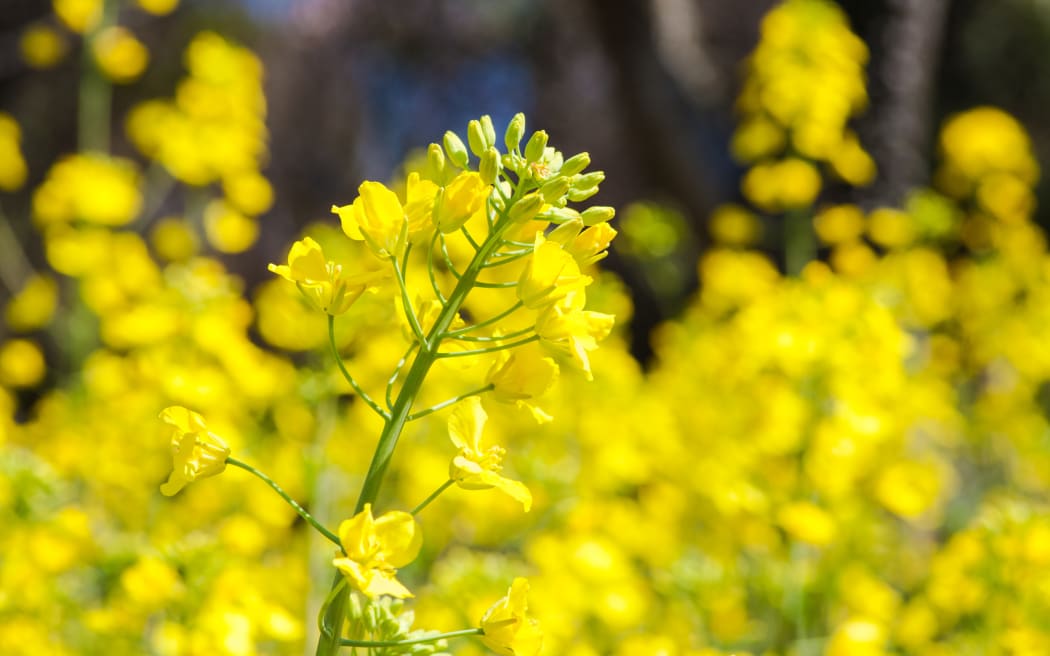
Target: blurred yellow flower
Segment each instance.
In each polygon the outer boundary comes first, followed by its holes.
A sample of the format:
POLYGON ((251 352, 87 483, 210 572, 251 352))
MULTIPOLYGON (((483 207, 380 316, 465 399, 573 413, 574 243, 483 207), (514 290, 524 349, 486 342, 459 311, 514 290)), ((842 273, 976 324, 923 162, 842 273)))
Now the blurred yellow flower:
POLYGON ((40 347, 33 341, 26 339, 11 339, 0 344, 0 384, 10 387, 21 388, 34 386, 42 380, 46 372, 46 363, 40 347))
POLYGON ((480 640, 493 651, 504 656, 536 656, 542 647, 543 635, 537 620, 527 615, 527 595, 529 588, 528 581, 524 578, 519 577, 514 579, 507 595, 496 602, 483 616, 481 622, 482 633, 480 640))
POLYGON ((862 236, 864 229, 864 214, 859 206, 848 204, 843 204, 824 208, 813 218, 814 229, 821 242, 830 245, 855 241, 862 236))
POLYGON ((225 253, 240 253, 251 247, 258 238, 259 230, 258 221, 254 218, 243 214, 224 200, 216 199, 208 204, 204 212, 204 224, 205 234, 208 241, 216 250, 225 253))
POLYGON ((100 22, 103 12, 104 0, 52 0, 54 10, 59 19, 69 27, 72 31, 83 34, 93 29, 100 22))
POLYGON ((200 246, 197 234, 190 222, 182 218, 173 216, 163 218, 157 221, 150 232, 150 242, 153 248, 161 259, 171 262, 179 262, 186 261, 197 253, 200 246))
POLYGON ((422 546, 422 535, 419 525, 410 514, 399 511, 388 512, 377 518, 373 518, 370 504, 365 504, 364 510, 353 517, 341 523, 338 532, 344 555, 338 553, 332 564, 343 573, 349 583, 373 600, 382 594, 400 598, 413 597, 412 593, 396 579, 396 569, 412 562, 422 546))
POLYGON ((34 24, 24 30, 19 40, 19 47, 22 57, 29 66, 39 69, 48 69, 59 63, 68 51, 68 45, 64 37, 56 30, 49 25, 41 24, 34 24))
POLYGON ((0 112, 0 191, 14 191, 20 188, 24 183, 28 173, 28 169, 20 148, 21 130, 17 122, 8 113, 0 112))
POLYGON ((181 406, 171 406, 162 411, 160 415, 161 420, 173 427, 171 447, 173 455, 173 472, 159 490, 166 496, 172 496, 179 492, 185 485, 198 479, 214 476, 224 471, 230 450, 223 439, 209 430, 202 416, 181 406))
POLYGON ((267 179, 260 173, 254 170, 248 170, 229 174, 224 177, 222 185, 224 193, 229 202, 242 212, 250 216, 256 216, 265 212, 272 206, 274 197, 272 187, 267 179))
POLYGON ((142 9, 147 12, 154 15, 165 15, 171 13, 178 5, 180 0, 136 0, 137 5, 142 9))
POLYGON ((781 526, 791 537, 816 546, 825 546, 831 543, 835 538, 837 531, 834 518, 825 510, 810 502, 798 501, 789 504, 781 508, 777 516, 778 522, 781 526))
POLYGON ((288 258, 289 265, 267 265, 270 271, 295 284, 311 303, 327 314, 335 316, 346 312, 357 299, 383 277, 382 272, 366 272, 353 276, 343 276, 342 266, 326 259, 320 245, 310 237, 306 237, 302 240, 295 242, 291 248, 288 258))
POLYGON ((58 284, 52 276, 35 274, 29 278, 21 290, 12 298, 8 302, 5 308, 4 317, 7 325, 15 331, 26 332, 39 329, 47 325, 54 315, 58 301, 58 284))
POLYGON ((754 244, 762 232, 762 226, 754 213, 737 204, 730 203, 721 205, 715 209, 710 218, 708 225, 708 230, 716 243, 720 245, 735 247, 744 247, 754 244))
POLYGON ((458 452, 451 462, 449 468, 449 476, 459 487, 469 490, 478 490, 496 488, 522 504, 526 513, 530 510, 532 499, 531 494, 526 486, 520 482, 505 478, 499 474, 502 468, 502 458, 506 450, 499 446, 494 446, 484 449, 481 445, 481 436, 487 419, 487 415, 478 397, 471 397, 461 402, 453 412, 448 421, 448 429, 449 435, 458 452))
POLYGON ((123 26, 112 26, 104 29, 93 37, 91 47, 96 63, 105 76, 115 83, 124 84, 132 82, 139 78, 144 71, 149 61, 149 53, 145 45, 123 26))
POLYGON ((136 217, 141 207, 140 176, 133 161, 100 153, 86 153, 69 156, 56 162, 51 168, 44 181, 34 192, 32 201, 35 220, 42 225, 80 220, 106 226, 120 226, 128 223, 136 217))

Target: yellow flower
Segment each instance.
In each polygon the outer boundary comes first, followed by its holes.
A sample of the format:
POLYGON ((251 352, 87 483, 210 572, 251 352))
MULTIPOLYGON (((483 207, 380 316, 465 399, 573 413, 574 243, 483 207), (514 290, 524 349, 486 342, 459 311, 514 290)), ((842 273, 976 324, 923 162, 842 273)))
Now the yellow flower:
POLYGON ((396 194, 380 182, 366 181, 358 189, 359 195, 352 204, 340 207, 333 205, 331 211, 339 216, 344 233, 352 239, 365 242, 376 255, 384 258, 398 254, 402 231, 406 229, 406 219, 405 212, 396 194))
POLYGON ((173 496, 187 484, 195 480, 216 475, 224 471, 230 450, 224 440, 217 435, 209 431, 202 416, 181 406, 173 406, 161 411, 160 418, 175 429, 172 437, 173 471, 160 490, 165 496, 173 496))
POLYGON ((22 57, 30 67, 41 69, 46 69, 57 65, 68 50, 68 45, 62 35, 55 29, 50 26, 42 24, 37 24, 26 27, 19 40, 19 47, 22 57))
POLYGON ((61 21, 74 32, 85 33, 94 28, 102 18, 103 10, 103 0, 53 0, 53 6, 55 13, 61 21))
POLYGON ((552 417, 533 404, 528 400, 541 396, 556 383, 560 370, 553 358, 543 356, 539 349, 526 346, 515 349, 511 354, 506 351, 499 352, 497 359, 488 373, 486 382, 493 385, 493 398, 502 402, 513 403, 530 411, 538 422, 545 423, 551 421, 552 417))
POLYGON ((551 305, 539 313, 536 324, 536 331, 542 345, 569 356, 573 364, 583 371, 588 380, 593 380, 588 353, 597 348, 598 342, 606 337, 612 329, 615 319, 612 315, 584 310, 585 296, 583 290, 569 294, 562 302, 551 305))
POLYGON ((557 242, 546 240, 541 233, 537 233, 533 252, 522 272, 517 288, 518 297, 529 308, 540 309, 558 301, 574 291, 585 287, 593 280, 588 276, 581 274, 579 266, 574 257, 557 242))
POLYGON ((120 26, 113 26, 103 30, 96 35, 91 44, 93 53, 100 70, 111 80, 116 83, 128 83, 137 79, 144 72, 149 60, 149 53, 144 44, 125 28, 120 26))
POLYGON ((487 415, 478 397, 470 397, 462 402, 451 415, 448 424, 450 438, 459 451, 450 463, 449 476, 459 487, 469 490, 477 490, 495 488, 522 503, 526 513, 531 509, 532 497, 527 487, 520 482, 505 478, 498 473, 502 468, 502 459, 506 449, 496 445, 483 450, 481 444, 481 435, 487 419, 487 415))
POLYGON ((327 314, 335 316, 346 312, 355 301, 378 280, 379 272, 368 272, 348 277, 343 275, 342 266, 326 260, 320 245, 308 236, 302 240, 295 242, 291 248, 288 258, 289 265, 268 264, 268 269, 289 281, 294 282, 311 303, 327 314))
POLYGON ((400 598, 412 597, 412 593, 395 578, 396 568, 406 565, 416 558, 422 543, 422 535, 419 526, 410 514, 399 511, 388 512, 378 518, 373 518, 370 504, 365 504, 364 511, 341 523, 338 533, 345 556, 340 554, 332 562, 344 575, 351 585, 373 599, 380 595, 387 595, 400 598))
POLYGON ((408 176, 406 182, 406 200, 404 208, 407 221, 409 235, 415 235, 431 228, 433 224, 433 210, 440 187, 432 181, 421 178, 418 172, 412 171, 408 176))
POLYGON ((21 130, 17 122, 8 113, 0 112, 0 191, 14 191, 20 188, 24 183, 28 173, 28 169, 20 148, 21 130))
POLYGON ((441 232, 447 234, 458 230, 470 217, 483 208, 492 188, 483 182, 480 175, 475 172, 462 172, 442 189, 434 208, 434 223, 441 232))
POLYGON ((498 601, 486 612, 481 621, 482 634, 479 639, 488 647, 497 653, 506 656, 534 656, 540 652, 543 636, 537 621, 527 615, 527 602, 526 597, 529 587, 526 579, 519 577, 514 579, 507 595, 498 601))

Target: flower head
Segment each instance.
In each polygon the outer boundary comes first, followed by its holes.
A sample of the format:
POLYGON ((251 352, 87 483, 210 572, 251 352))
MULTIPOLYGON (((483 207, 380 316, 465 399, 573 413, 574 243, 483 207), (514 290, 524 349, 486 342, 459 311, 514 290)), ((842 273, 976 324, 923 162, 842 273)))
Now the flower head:
POLYGON ((443 188, 434 207, 434 223, 442 233, 450 233, 459 229, 468 219, 485 206, 485 202, 491 193, 492 187, 484 183, 479 174, 475 172, 462 172, 453 179, 447 186, 443 188))
POLYGON ((181 406, 173 406, 161 411, 160 418, 166 423, 174 427, 171 445, 173 454, 173 471, 166 482, 160 488, 163 495, 173 496, 187 484, 197 479, 216 475, 224 471, 230 450, 224 440, 217 435, 209 431, 202 416, 181 406))
POLYGON ((526 597, 529 587, 526 579, 519 577, 514 579, 507 595, 498 601, 486 612, 481 621, 482 634, 480 639, 484 644, 497 653, 506 656, 535 656, 540 652, 543 637, 537 621, 527 615, 527 601, 526 597))
POLYGON ((502 468, 502 460, 505 450, 499 446, 493 446, 486 449, 481 446, 481 435, 487 419, 487 415, 478 397, 470 397, 462 402, 451 415, 448 424, 450 438, 459 451, 450 463, 449 476, 459 487, 469 490, 477 490, 495 488, 522 503, 526 512, 530 510, 532 499, 528 488, 520 482, 505 478, 499 474, 502 468))
POLYGON ((400 598, 413 597, 412 593, 395 578, 396 569, 414 560, 422 544, 422 535, 419 526, 410 514, 399 511, 388 512, 377 518, 372 517, 371 504, 365 504, 364 510, 353 517, 342 522, 338 532, 344 555, 339 554, 332 562, 342 572, 352 586, 371 598, 384 595, 400 598))
POLYGON ((546 240, 542 233, 537 233, 533 253, 528 259, 517 286, 518 297, 529 308, 540 309, 556 302, 572 292, 584 288, 593 280, 588 276, 581 274, 579 266, 572 254, 563 249, 562 245, 554 241, 546 240))
POLYGON ((584 310, 585 296, 583 290, 570 294, 560 302, 547 307, 537 316, 536 331, 542 345, 554 351, 568 356, 576 367, 584 373, 588 380, 593 380, 588 353, 597 348, 598 342, 608 336, 616 319, 610 314, 584 310))
POLYGON ((372 288, 381 275, 376 272, 367 272, 352 276, 343 275, 342 266, 326 260, 320 245, 311 238, 307 237, 294 243, 289 253, 287 265, 270 264, 267 269, 289 281, 294 282, 308 299, 323 312, 333 316, 344 313, 364 292, 372 288))
POLYGON ((380 182, 366 181, 359 186, 359 195, 349 206, 332 206, 332 212, 339 216, 344 233, 352 239, 365 242, 378 257, 385 258, 396 255, 402 247, 402 232, 407 230, 406 212, 396 194, 380 182))

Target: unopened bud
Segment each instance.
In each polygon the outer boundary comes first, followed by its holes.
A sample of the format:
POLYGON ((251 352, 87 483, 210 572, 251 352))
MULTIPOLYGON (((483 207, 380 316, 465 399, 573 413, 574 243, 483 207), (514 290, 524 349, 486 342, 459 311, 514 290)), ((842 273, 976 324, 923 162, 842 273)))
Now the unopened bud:
POLYGON ((433 143, 429 145, 427 152, 427 178, 433 180, 439 180, 444 173, 445 163, 445 155, 440 145, 433 143))
POLYGON ((521 140, 525 130, 525 116, 521 113, 517 113, 511 120, 505 132, 504 138, 504 142, 507 148, 508 152, 513 152, 518 149, 521 140))
POLYGON ((488 145, 486 142, 483 128, 478 120, 471 120, 468 124, 468 129, 467 133, 469 146, 471 151, 475 155, 479 157, 484 153, 488 145))
POLYGON ((469 157, 467 150, 461 139, 453 131, 447 131, 444 136, 443 140, 444 148, 450 161, 455 165, 464 169, 468 168, 469 157))
POLYGON ((497 180, 502 167, 499 154, 495 147, 489 147, 481 156, 481 160, 479 166, 479 171, 482 181, 488 184, 494 184, 497 180))
POLYGON ((528 162, 534 162, 540 160, 542 157, 548 141, 548 135, 545 131, 541 130, 534 133, 527 143, 524 155, 528 162))
POLYGON ((570 176, 575 175, 583 171, 590 163, 590 155, 586 152, 582 152, 571 157, 562 164, 560 171, 561 175, 570 176))
POLYGON ((524 223, 533 219, 538 214, 544 203, 542 196, 535 191, 526 195, 516 202, 510 209, 510 217, 513 222, 520 223, 524 223))
POLYGON ((543 184, 539 190, 540 193, 548 203, 554 203, 563 197, 568 191, 572 182, 568 177, 559 176, 543 184))
POLYGON ((563 207, 549 207, 538 218, 555 223, 563 223, 581 219, 581 214, 577 211, 571 208, 563 207))
POLYGON ((491 117, 487 114, 480 117, 480 122, 485 140, 486 147, 496 147, 496 136, 494 126, 491 117))
POLYGON ((583 222, 585 226, 592 226, 609 221, 615 216, 615 209, 608 206, 592 206, 583 211, 581 215, 583 222))

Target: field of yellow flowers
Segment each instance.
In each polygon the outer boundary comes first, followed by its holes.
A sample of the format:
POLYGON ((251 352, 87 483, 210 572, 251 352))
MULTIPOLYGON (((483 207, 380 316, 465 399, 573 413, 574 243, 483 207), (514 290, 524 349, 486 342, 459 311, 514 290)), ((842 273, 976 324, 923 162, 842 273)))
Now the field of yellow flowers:
MULTIPOLYGON (((134 106, 121 120, 134 157, 109 152, 109 93, 144 74, 150 55, 106 1, 54 0, 58 23, 28 29, 19 45, 28 64, 44 70, 63 57, 73 34, 84 40, 80 149, 52 163, 26 162, 18 117, 0 112, 0 196, 23 189, 31 166, 48 170, 32 193, 31 216, 0 216, 0 280, 8 289, 0 357, 0 655, 26 655, 475 654, 597 656, 1036 656, 1050 653, 1050 261, 1043 231, 1032 222, 1039 169, 1023 126, 998 108, 978 107, 951 117, 941 128, 934 185, 913 191, 903 206, 870 208, 819 202, 823 185, 866 186, 878 171, 848 122, 866 106, 866 48, 835 6, 821 0, 786 0, 768 13, 742 89, 732 155, 748 168, 741 189, 750 206, 725 204, 710 219, 712 245, 696 262, 702 287, 680 317, 657 328, 653 364, 645 369, 627 351, 632 302, 624 284, 598 264, 609 248, 655 272, 674 240, 674 217, 656 205, 588 206, 604 177, 585 154, 563 153, 521 115, 498 127, 486 116, 456 128, 385 182, 363 181, 285 252, 268 254, 273 278, 250 290, 222 262, 254 245, 274 193, 264 174, 268 141, 262 64, 250 50, 212 31, 200 32, 183 53, 184 75, 168 96, 134 106), (757 247, 761 216, 783 225, 785 272, 757 247), (162 216, 161 199, 181 198, 182 213, 162 216), (20 244, 12 225, 32 225, 32 244, 20 244), (48 267, 32 267, 22 248, 43 252, 48 267)), ((164 14, 175 0, 137 0, 135 10, 164 14)))

